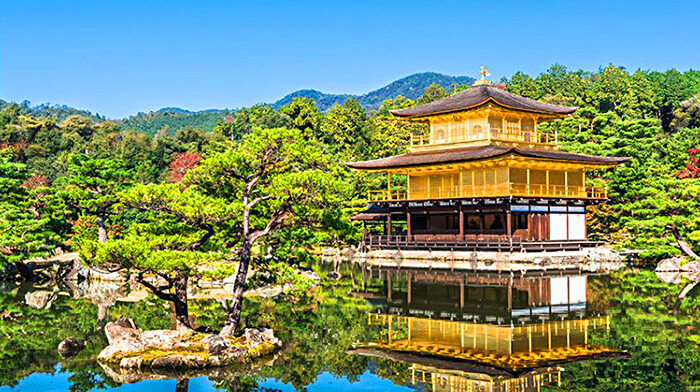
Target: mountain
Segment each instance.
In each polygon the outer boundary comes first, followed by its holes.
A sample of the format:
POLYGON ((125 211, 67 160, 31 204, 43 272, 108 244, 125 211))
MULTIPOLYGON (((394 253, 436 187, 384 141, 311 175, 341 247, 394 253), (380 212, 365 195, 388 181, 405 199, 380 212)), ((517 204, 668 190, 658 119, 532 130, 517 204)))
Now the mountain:
POLYGON ((234 110, 226 110, 213 109, 198 111, 191 111, 179 108, 169 107, 146 113, 141 112, 123 119, 119 121, 123 129, 127 129, 134 130, 152 135, 156 134, 161 129, 166 128, 172 134, 176 133, 178 130, 191 127, 207 131, 213 130, 217 123, 229 115, 233 114, 234 110))
POLYGON ((433 72, 425 72, 411 75, 395 81, 381 88, 362 95, 338 94, 328 94, 312 89, 299 90, 287 95, 273 104, 276 109, 290 102, 296 97, 306 97, 315 100, 320 110, 324 111, 336 103, 342 104, 350 97, 356 98, 361 105, 368 109, 377 109, 385 99, 392 99, 399 95, 412 99, 416 99, 421 96, 426 87, 433 83, 440 85, 449 91, 453 84, 472 84, 474 79, 467 76, 451 76, 433 72))
MULTIPOLYGON (((43 117, 50 117, 56 119, 59 123, 71 116, 76 115, 89 118, 95 121, 104 121, 106 118, 96 113, 94 114, 87 110, 77 109, 64 105, 52 105, 47 103, 34 106, 31 105, 30 101, 26 100, 18 104, 21 108, 22 112, 29 114, 36 118, 43 117)), ((0 110, 12 103, 0 99, 0 110)))
MULTIPOLYGON (((416 99, 421 96, 426 87, 435 82, 449 91, 454 84, 472 84, 475 79, 465 76, 451 76, 433 72, 425 72, 411 75, 395 81, 381 88, 362 95, 340 94, 328 94, 312 89, 299 90, 292 93, 272 104, 276 109, 286 104, 296 97, 307 97, 313 99, 317 104, 320 110, 325 111, 337 102, 341 104, 351 97, 356 98, 362 106, 368 109, 377 109, 384 100, 392 99, 399 95, 412 99, 416 99)), ((165 128, 172 134, 181 129, 192 127, 206 131, 212 131, 218 122, 228 116, 233 114, 236 110, 222 109, 214 109, 198 111, 191 111, 175 107, 168 107, 146 113, 141 112, 116 121, 120 123, 123 129, 134 130, 152 135, 165 128)), ((79 115, 91 118, 95 121, 105 121, 105 117, 83 110, 76 109, 63 105, 54 105, 44 104, 33 107, 26 101, 20 104, 24 110, 36 117, 52 117, 60 121, 72 115, 79 115)), ((10 103, 0 100, 0 109, 10 103)))

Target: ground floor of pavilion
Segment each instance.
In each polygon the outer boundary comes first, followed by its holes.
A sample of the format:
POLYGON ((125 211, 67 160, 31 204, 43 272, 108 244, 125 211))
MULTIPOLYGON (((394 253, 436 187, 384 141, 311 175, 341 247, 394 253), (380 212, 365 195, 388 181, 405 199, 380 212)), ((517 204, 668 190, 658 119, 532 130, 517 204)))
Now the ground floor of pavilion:
POLYGON ((373 203, 364 211, 354 216, 354 220, 364 222, 363 245, 371 249, 441 250, 510 251, 538 251, 575 250, 600 245, 595 241, 589 241, 586 226, 586 211, 591 200, 567 199, 486 198, 444 201, 373 203))

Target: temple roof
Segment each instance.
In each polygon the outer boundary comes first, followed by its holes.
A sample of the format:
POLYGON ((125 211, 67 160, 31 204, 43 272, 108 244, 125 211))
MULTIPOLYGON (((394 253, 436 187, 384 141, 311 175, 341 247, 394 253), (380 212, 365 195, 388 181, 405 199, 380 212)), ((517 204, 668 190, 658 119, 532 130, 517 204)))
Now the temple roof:
POLYGON ((514 94, 506 91, 500 88, 489 85, 479 85, 451 95, 445 98, 422 105, 409 108, 390 111, 393 115, 405 118, 414 118, 466 110, 480 106, 490 101, 507 108, 538 113, 560 115, 565 115, 573 113, 578 107, 560 106, 541 102, 514 94))
POLYGON ((455 163, 495 158, 511 154, 532 158, 536 158, 559 161, 605 165, 613 165, 625 162, 631 159, 626 157, 608 157, 573 153, 549 150, 535 150, 516 147, 489 145, 485 146, 470 147, 446 150, 438 150, 419 152, 415 152, 378 159, 365 161, 349 162, 345 163, 351 168, 369 170, 412 167, 436 164, 455 163))

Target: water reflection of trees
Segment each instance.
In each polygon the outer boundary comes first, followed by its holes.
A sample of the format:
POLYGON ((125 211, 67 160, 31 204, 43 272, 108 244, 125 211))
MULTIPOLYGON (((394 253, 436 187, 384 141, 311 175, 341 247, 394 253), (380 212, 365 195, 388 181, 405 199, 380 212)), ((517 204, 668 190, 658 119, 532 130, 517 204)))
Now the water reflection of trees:
MULTIPOLYGON (((678 311, 671 309, 681 286, 660 282, 652 272, 617 273, 610 277, 589 278, 589 296, 596 309, 606 309, 611 318, 609 334, 591 334, 591 343, 629 351, 631 358, 624 361, 597 361, 568 364, 562 376, 562 390, 599 391, 628 390, 686 390, 688 386, 700 385, 699 320, 700 298, 688 296, 678 311)), ((401 362, 348 355, 347 351, 355 342, 372 338, 373 331, 367 327, 367 313, 370 309, 363 300, 347 296, 352 287, 345 281, 318 289, 313 297, 297 301, 249 300, 245 307, 244 321, 246 325, 273 327, 286 344, 274 362, 221 370, 206 375, 221 389, 229 391, 261 391, 259 380, 273 378, 301 389, 314 382, 323 370, 355 382, 366 370, 401 385, 410 385, 410 365, 401 362)), ((0 385, 16 385, 17 381, 34 372, 54 373, 59 362, 61 371, 70 372, 71 392, 118 385, 93 359, 107 343, 102 330, 98 305, 86 298, 75 298, 64 288, 14 286, 0 293, 0 385), (63 360, 56 351, 57 344, 68 336, 86 342, 86 348, 73 358, 63 360), (48 291, 51 302, 37 308, 27 305, 26 293, 48 291)), ((149 298, 135 303, 116 302, 105 309, 104 320, 112 320, 122 316, 134 318, 138 326, 149 329, 166 328, 172 326, 171 309, 161 301, 149 298)), ((222 324, 217 300, 193 302, 193 313, 203 324, 217 326, 222 324)), ((187 379, 171 373, 167 378, 187 379)))
POLYGON ((625 361, 603 362, 584 362, 567 366, 562 388, 566 390, 586 391, 590 390, 605 391, 633 390, 638 391, 684 391, 691 387, 700 386, 700 352, 697 347, 700 342, 700 319, 698 315, 700 308, 700 297, 687 298, 678 312, 672 309, 681 286, 662 282, 651 271, 617 272, 612 277, 593 279, 590 283, 589 291, 600 293, 599 300, 603 302, 611 318, 609 335, 592 335, 595 343, 614 347, 630 352, 631 358, 625 361))

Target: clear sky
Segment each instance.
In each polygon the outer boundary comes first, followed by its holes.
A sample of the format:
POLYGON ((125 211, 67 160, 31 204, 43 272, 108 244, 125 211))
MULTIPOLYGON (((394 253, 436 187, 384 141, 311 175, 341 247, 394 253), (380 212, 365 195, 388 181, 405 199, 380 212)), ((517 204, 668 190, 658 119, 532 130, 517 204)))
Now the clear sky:
POLYGON ((700 68, 700 1, 480 1, 263 1, 240 1, 73 0, 55 1, 0 0, 0 99, 65 104, 117 118, 170 105, 195 110, 214 108, 235 108, 261 102, 272 102, 292 91, 306 87, 333 93, 365 93, 411 73, 433 71, 454 75, 477 76, 479 65, 487 65, 495 80, 519 70, 535 75, 557 62, 573 69, 595 70, 610 63, 627 67, 658 70, 700 68))

